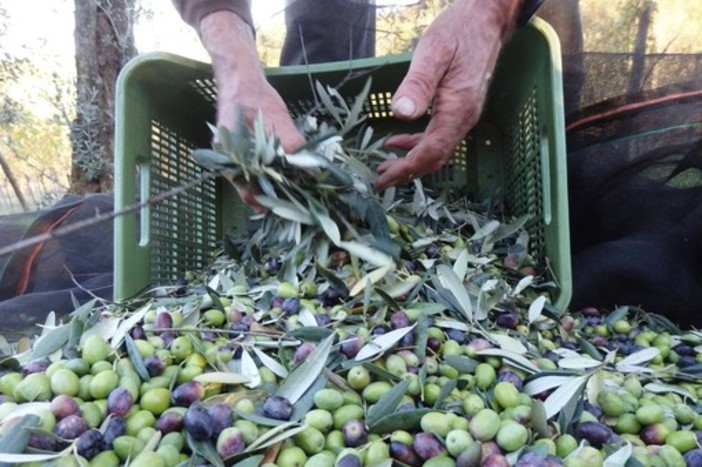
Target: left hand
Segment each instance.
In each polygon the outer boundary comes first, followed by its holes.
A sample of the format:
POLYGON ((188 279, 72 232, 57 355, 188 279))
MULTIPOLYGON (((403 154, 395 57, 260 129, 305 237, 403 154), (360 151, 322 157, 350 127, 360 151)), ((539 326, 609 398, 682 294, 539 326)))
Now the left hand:
POLYGON ((411 150, 404 158, 388 160, 379 165, 376 188, 381 189, 398 184, 435 172, 449 162, 456 147, 478 120, 486 95, 490 79, 504 38, 511 30, 520 0, 458 0, 435 19, 421 38, 414 52, 408 73, 393 97, 392 109, 397 119, 414 120, 425 114, 428 108, 432 105, 431 119, 424 133, 395 135, 387 140, 386 147, 411 150))

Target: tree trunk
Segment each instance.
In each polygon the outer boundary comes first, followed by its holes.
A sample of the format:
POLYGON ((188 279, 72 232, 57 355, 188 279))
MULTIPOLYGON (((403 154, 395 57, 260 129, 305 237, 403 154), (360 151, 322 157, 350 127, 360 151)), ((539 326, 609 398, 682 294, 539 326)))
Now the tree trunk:
POLYGON ((29 207, 25 199, 17 181, 9 165, 2 154, 0 152, 0 165, 6 177, 14 191, 17 198, 24 211, 28 211, 29 207))
POLYGON ((136 54, 133 34, 134 0, 75 0, 75 45, 77 80, 76 117, 72 124, 71 135, 73 157, 72 172, 72 188, 75 192, 82 193, 111 191, 113 180, 114 89, 117 77, 123 65, 136 54))
POLYGON ((646 59, 647 43, 653 10, 653 0, 645 0, 637 16, 637 33, 634 47, 632 64, 628 88, 628 94, 633 95, 638 93, 642 90, 645 71, 645 63, 646 59))

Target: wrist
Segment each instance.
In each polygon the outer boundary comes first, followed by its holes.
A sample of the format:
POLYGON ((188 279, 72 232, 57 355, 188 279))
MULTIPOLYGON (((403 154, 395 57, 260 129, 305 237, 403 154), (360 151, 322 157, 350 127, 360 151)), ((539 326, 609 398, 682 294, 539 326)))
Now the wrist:
POLYGON ((260 62, 257 52, 253 32, 248 24, 238 15, 229 11, 223 10, 212 13, 203 18, 200 24, 200 31, 201 40, 211 59, 215 75, 220 72, 228 73, 261 68, 260 62))
POLYGON ((503 38, 509 35, 515 29, 522 6, 527 0, 479 0, 475 1, 471 0, 460 0, 460 3, 470 10, 466 12, 466 15, 477 16, 484 20, 493 24, 500 29, 503 38))

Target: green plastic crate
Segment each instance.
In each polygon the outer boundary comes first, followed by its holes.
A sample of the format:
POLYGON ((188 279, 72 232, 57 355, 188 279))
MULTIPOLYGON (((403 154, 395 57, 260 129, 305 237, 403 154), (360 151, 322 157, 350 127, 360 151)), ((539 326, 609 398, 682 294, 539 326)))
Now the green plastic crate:
MULTIPOLYGON (((531 252, 542 265, 547 261, 559 291, 554 304, 564 310, 570 302, 572 285, 570 259, 563 101, 558 37, 548 24, 536 18, 512 37, 502 50, 481 120, 459 146, 451 164, 430 179, 430 183, 449 185, 473 197, 500 187, 511 215, 532 214, 527 227, 531 235, 531 252)), ((115 161, 115 209, 119 210, 196 178, 202 171, 189 157, 190 149, 210 146, 211 134, 206 122, 214 122, 216 94, 210 65, 163 53, 150 53, 135 58, 123 68, 117 83, 115 161)), ((213 179, 189 191, 115 219, 114 300, 128 299, 151 286, 174 284, 187 270, 200 270, 208 265, 215 245, 232 226, 245 233, 247 210, 228 184, 213 179)), ((376 135, 420 130, 427 120, 411 123, 395 120, 390 109, 391 96, 408 69, 410 56, 404 55, 318 65, 267 69, 268 78, 294 114, 308 110, 313 103, 308 73, 324 84, 338 85, 350 71, 368 71, 374 80, 365 110, 376 135)), ((360 91, 366 79, 350 80, 340 91, 351 99, 360 91)))

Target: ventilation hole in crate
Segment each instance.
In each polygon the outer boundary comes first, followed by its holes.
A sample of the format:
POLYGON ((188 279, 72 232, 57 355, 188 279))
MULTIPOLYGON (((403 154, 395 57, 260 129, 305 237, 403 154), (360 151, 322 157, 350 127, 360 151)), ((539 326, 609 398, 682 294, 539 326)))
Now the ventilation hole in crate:
POLYGON ((458 146, 447 165, 429 176, 429 182, 433 187, 441 189, 461 189, 465 187, 467 182, 468 152, 468 144, 464 138, 458 146))
POLYGON ((363 108, 368 117, 372 119, 375 118, 384 118, 393 117, 394 115, 390 108, 392 100, 392 92, 381 92, 379 93, 373 93, 369 94, 368 98, 363 108))
POLYGON ((509 140, 509 150, 511 155, 508 159, 506 170, 507 174, 506 193, 507 208, 511 214, 516 215, 530 214, 532 216, 526 226, 530 236, 530 252, 538 263, 542 264, 545 257, 545 228, 540 214, 543 209, 542 202, 542 193, 541 160, 539 146, 539 119, 535 88, 525 102, 512 125, 512 130, 509 140))
POLYGON ((216 104, 217 96, 216 86, 213 79, 199 79, 193 81, 190 83, 196 90, 207 101, 213 104, 216 104))
MULTIPOLYGON (((180 279, 187 270, 199 270, 206 266, 210 259, 210 250, 216 241, 216 192, 214 180, 209 180, 190 190, 184 192, 152 206, 150 223, 152 240, 151 247, 151 271, 153 284, 172 284, 180 279)), ((169 128, 157 121, 152 121, 151 130, 151 196, 167 191, 200 176, 202 170, 191 160, 190 153, 194 146, 169 128)))

